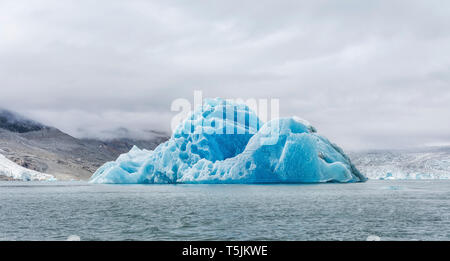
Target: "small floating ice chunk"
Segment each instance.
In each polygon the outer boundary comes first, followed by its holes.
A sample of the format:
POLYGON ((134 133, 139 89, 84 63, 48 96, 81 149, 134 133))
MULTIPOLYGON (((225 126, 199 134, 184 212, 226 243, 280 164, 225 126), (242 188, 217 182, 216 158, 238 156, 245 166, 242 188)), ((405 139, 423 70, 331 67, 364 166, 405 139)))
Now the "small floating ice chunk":
POLYGON ((81 241, 81 238, 77 235, 70 235, 67 239, 66 241, 81 241))
POLYGON ((382 239, 378 236, 374 235, 369 235, 366 240, 367 241, 379 241, 382 239))

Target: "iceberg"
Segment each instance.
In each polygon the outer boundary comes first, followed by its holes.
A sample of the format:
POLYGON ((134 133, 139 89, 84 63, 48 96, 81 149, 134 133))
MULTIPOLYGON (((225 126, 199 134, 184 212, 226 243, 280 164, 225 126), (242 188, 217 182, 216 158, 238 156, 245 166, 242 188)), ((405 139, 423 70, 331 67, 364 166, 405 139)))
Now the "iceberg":
POLYGON ((335 182, 362 182, 368 179, 358 171, 341 149, 326 138, 318 134, 315 128, 302 119, 295 117, 275 119, 264 124, 247 105, 234 103, 223 99, 206 99, 204 104, 196 109, 187 119, 178 126, 169 140, 161 144, 154 151, 144 150, 134 147, 128 153, 120 155, 116 161, 106 163, 96 171, 90 179, 91 183, 133 184, 210 183, 308 183, 335 182))

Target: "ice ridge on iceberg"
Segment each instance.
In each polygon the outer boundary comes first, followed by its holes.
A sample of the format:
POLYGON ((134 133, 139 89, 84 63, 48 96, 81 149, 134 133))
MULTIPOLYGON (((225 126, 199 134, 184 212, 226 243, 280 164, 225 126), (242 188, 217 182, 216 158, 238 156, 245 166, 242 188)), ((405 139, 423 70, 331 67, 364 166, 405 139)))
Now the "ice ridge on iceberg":
POLYGON ((217 98, 205 100, 203 106, 197 109, 181 124, 177 128, 169 140, 161 144, 153 151, 142 150, 134 146, 129 153, 123 154, 114 162, 108 162, 98 169, 90 179, 91 183, 122 183, 133 184, 170 183, 307 183, 330 182, 359 182, 367 179, 358 171, 341 149, 316 132, 315 128, 308 123, 295 117, 275 119, 264 124, 248 106, 217 98))

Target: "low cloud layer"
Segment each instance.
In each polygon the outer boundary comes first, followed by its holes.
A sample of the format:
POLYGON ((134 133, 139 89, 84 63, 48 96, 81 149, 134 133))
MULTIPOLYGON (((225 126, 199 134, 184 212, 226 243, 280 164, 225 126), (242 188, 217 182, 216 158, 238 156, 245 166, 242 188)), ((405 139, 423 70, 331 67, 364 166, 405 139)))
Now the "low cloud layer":
POLYGON ((279 98, 281 116, 297 115, 310 121, 320 132, 345 148, 358 149, 410 147, 450 142, 450 40, 450 2, 442 1, 191 1, 139 1, 83 0, 71 1, 49 0, 0 1, 0 105, 59 128, 75 136, 100 136, 106 131, 123 127, 138 130, 169 130, 171 117, 176 114, 170 111, 170 103, 177 98, 193 99, 193 90, 202 90, 205 97, 244 98, 279 98))

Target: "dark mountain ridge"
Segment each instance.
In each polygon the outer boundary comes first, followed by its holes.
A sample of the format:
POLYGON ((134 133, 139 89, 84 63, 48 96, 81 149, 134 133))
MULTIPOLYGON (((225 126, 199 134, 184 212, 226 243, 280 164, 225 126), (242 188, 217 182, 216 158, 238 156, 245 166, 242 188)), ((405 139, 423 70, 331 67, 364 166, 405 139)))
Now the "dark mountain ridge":
POLYGON ((37 131, 41 130, 47 127, 42 124, 36 122, 32 120, 26 118, 16 113, 7 110, 1 109, 0 110, 0 128, 8 130, 12 132, 23 133, 29 132, 32 131, 37 131))

